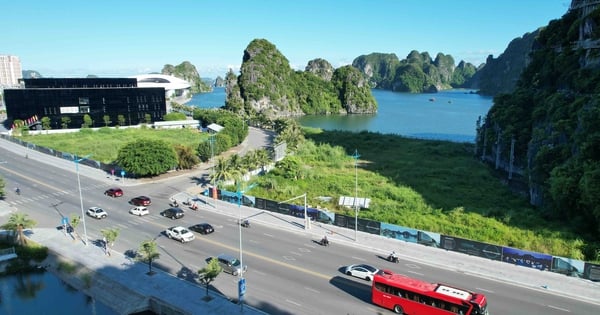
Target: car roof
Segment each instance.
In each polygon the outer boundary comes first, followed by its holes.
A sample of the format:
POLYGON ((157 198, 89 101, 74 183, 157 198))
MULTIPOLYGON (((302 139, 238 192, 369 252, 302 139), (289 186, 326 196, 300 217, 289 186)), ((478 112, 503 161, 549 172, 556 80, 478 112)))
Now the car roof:
POLYGON ((176 207, 172 207, 167 210, 178 212, 182 212, 184 211, 180 208, 176 207))
POLYGON ((231 260, 238 259, 228 254, 221 254, 219 255, 218 256, 219 259, 231 260))
POLYGON ((354 268, 359 268, 361 267, 366 269, 370 271, 376 271, 379 269, 375 267, 370 265, 364 264, 356 264, 349 267, 354 268))

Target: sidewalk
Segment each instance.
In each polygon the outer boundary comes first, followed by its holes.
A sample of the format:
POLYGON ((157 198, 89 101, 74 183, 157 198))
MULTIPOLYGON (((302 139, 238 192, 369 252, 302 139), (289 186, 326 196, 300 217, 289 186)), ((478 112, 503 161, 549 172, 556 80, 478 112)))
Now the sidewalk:
MULTIPOLYGON (((386 255, 395 250, 401 258, 448 270, 509 283, 523 287, 584 301, 600 306, 600 283, 547 271, 541 271, 536 269, 514 265, 502 262, 445 250, 393 239, 358 231, 357 235, 358 241, 354 241, 356 231, 327 224, 312 221, 310 230, 304 230, 304 219, 243 206, 241 207, 227 202, 217 201, 216 207, 199 202, 200 211, 210 211, 236 218, 240 217, 240 210, 242 219, 249 218, 253 225, 266 225, 284 230, 307 234, 317 241, 326 233, 331 244, 341 244, 349 246, 360 247, 377 255, 386 255)), ((191 196, 198 196, 200 192, 198 188, 194 187, 174 196, 181 203, 191 196)), ((207 199, 210 203, 214 203, 214 199, 207 199)))
MULTIPOLYGON (((122 253, 112 252, 110 256, 105 255, 102 247, 90 241, 87 247, 79 240, 75 240, 64 235, 62 231, 50 228, 35 228, 27 234, 29 239, 48 247, 50 251, 57 255, 48 258, 43 264, 51 271, 59 275, 67 283, 102 302, 121 314, 131 314, 147 310, 151 310, 159 314, 231 314, 240 312, 240 305, 233 302, 213 291, 209 292, 210 300, 206 299, 206 288, 202 286, 166 273, 157 268, 153 268, 154 275, 148 275, 149 268, 147 264, 136 262, 122 253), (77 266, 75 273, 68 273, 58 269, 61 262, 77 266)), ((243 314, 255 315, 266 314, 245 304, 243 314)))

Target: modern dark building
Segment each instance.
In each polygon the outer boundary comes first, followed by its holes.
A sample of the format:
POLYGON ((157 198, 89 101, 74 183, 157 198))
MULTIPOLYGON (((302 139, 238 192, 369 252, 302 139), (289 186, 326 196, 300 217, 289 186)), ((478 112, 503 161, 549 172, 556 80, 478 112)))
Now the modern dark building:
POLYGON ((146 114, 150 116, 150 122, 161 121, 166 113, 166 106, 165 89, 161 87, 138 87, 136 78, 37 78, 35 79, 23 79, 24 89, 4 89, 4 98, 7 114, 6 127, 10 128, 15 120, 23 120, 33 128, 33 123, 37 120, 37 128, 42 128, 39 124, 43 117, 50 117, 50 128, 55 129, 61 129, 66 122, 66 128, 80 128, 84 122, 84 115, 89 115, 93 122, 92 127, 97 127, 121 125, 135 125, 146 121, 146 114), (107 116, 110 123, 105 122, 107 116))

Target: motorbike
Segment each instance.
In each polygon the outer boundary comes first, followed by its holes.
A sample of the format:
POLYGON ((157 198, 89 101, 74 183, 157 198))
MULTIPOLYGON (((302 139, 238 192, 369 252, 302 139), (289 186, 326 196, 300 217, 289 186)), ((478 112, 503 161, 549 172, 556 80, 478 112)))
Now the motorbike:
POLYGON ((390 254, 387 258, 387 260, 394 263, 398 263, 399 261, 398 257, 396 256, 394 256, 390 254))
POLYGON ((20 191, 21 192, 19 188, 16 188, 15 191, 17 195, 20 195, 20 191))
POLYGON ((170 204, 171 207, 179 207, 179 203, 176 201, 172 201, 170 204))
POLYGON ((325 246, 329 246, 329 242, 328 239, 324 238, 320 240, 319 243, 320 245, 325 246))
POLYGON ((240 225, 243 227, 248 228, 250 227, 250 222, 247 220, 243 220, 245 221, 242 221, 240 225))
POLYGON ((187 206, 192 206, 192 205, 191 201, 187 200, 189 201, 183 201, 183 204, 187 206))
POLYGON ((197 212, 198 208, 198 206, 195 202, 194 204, 190 205, 190 209, 192 210, 196 210, 197 212))

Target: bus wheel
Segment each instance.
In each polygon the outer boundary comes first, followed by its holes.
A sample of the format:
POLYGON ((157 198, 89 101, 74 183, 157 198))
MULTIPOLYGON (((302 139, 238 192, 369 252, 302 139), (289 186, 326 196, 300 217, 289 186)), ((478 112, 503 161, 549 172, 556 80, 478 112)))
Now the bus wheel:
POLYGON ((401 306, 399 305, 395 305, 393 309, 395 313, 399 314, 403 314, 403 310, 401 306))

